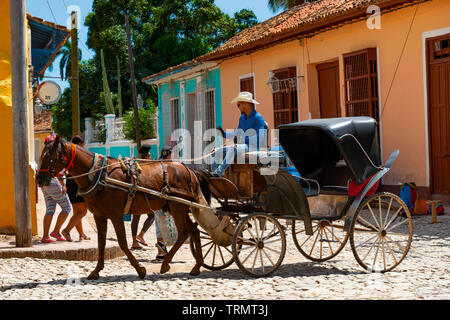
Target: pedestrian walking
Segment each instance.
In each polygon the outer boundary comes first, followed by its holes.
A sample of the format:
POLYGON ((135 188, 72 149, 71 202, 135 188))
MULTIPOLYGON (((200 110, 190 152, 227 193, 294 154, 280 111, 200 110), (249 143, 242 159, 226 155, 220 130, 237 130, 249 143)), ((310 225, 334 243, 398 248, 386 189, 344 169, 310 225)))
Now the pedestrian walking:
MULTIPOLYGON (((72 205, 73 211, 74 212, 72 217, 65 228, 62 232, 62 236, 63 235, 67 241, 73 241, 70 234, 71 230, 75 227, 79 234, 79 241, 91 239, 85 234, 82 223, 82 219, 86 216, 87 212, 87 204, 84 199, 84 198, 78 195, 78 186, 74 180, 68 175, 66 184, 67 186, 67 191, 69 199, 72 205)), ((72 143, 78 145, 76 146, 84 147, 84 140, 81 136, 77 135, 72 138, 72 143)))
MULTIPOLYGON (((138 236, 137 232, 140 219, 140 215, 132 215, 131 227, 133 243, 132 244, 131 249, 138 249, 136 250, 143 249, 141 245, 148 246, 144 239, 144 235, 153 223, 154 221, 154 215, 149 213, 138 236)), ((142 145, 139 150, 140 158, 145 159, 151 160, 150 145, 142 145)))
MULTIPOLYGON (((63 224, 72 210, 71 204, 67 194, 67 189, 63 177, 64 173, 60 172, 57 176, 52 178, 49 184, 41 187, 44 197, 46 206, 46 210, 43 221, 43 236, 41 240, 42 243, 48 243, 55 242, 54 238, 61 242, 67 240, 61 235, 60 230, 63 224), (62 210, 59 214, 53 231, 49 234, 50 227, 52 222, 53 216, 56 210, 57 203, 61 208, 62 210)), ((46 137, 45 144, 47 144, 55 138, 51 135, 46 137)))
MULTIPOLYGON (((168 205, 162 208, 164 209, 157 210, 154 214, 158 216, 155 220, 156 237, 157 239, 156 248, 157 246, 158 252, 156 258, 156 260, 163 260, 168 251, 164 242, 161 232, 160 223, 159 221, 161 217, 164 217, 165 213, 165 211, 169 211, 168 205)), ((171 147, 167 146, 164 146, 161 151, 161 155, 160 155, 159 159, 165 159, 169 160, 172 158, 171 147)))

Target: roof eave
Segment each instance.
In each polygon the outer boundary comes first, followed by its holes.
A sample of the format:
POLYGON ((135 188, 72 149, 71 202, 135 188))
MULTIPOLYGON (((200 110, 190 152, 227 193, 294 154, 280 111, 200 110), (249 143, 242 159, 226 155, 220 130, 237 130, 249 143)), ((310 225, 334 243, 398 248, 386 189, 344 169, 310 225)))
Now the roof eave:
POLYGON ((213 68, 217 66, 217 63, 214 61, 210 61, 206 62, 200 62, 194 65, 184 67, 173 71, 168 73, 165 73, 159 76, 151 78, 151 77, 145 78, 141 81, 147 84, 159 85, 165 83, 182 79, 195 74, 204 70, 213 68))
MULTIPOLYGON (((274 44, 274 43, 307 36, 318 31, 339 25, 363 17, 367 16, 366 7, 356 9, 352 10, 342 15, 339 15, 304 26, 300 26, 281 32, 276 35, 258 40, 245 45, 239 46, 228 50, 216 52, 216 54, 210 53, 198 58, 198 60, 203 61, 222 60, 237 55, 244 54, 250 51, 255 51, 274 44)), ((383 12, 400 6, 429 1, 432 0, 394 0, 380 3, 378 5, 383 12)))

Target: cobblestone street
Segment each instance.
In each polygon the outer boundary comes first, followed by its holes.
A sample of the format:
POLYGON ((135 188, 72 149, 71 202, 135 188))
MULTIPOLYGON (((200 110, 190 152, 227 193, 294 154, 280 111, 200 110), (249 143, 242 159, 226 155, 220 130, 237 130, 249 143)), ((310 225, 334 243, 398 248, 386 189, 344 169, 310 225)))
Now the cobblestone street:
MULTIPOLYGON (((202 268, 202 273, 196 277, 190 276, 189 272, 195 263, 187 244, 182 247, 174 258, 169 273, 159 274, 160 263, 154 260, 156 255, 154 226, 146 233, 146 239, 150 246, 143 250, 133 252, 138 259, 147 269, 147 275, 144 280, 139 279, 134 269, 125 257, 107 260, 100 279, 96 281, 90 281, 85 278, 95 266, 96 262, 36 259, 32 258, 20 258, 2 259, 0 265, 0 299, 90 299, 94 300, 109 299, 185 299, 189 300, 210 299, 295 299, 450 299, 450 272, 448 268, 450 260, 450 218, 448 214, 437 218, 442 223, 430 224, 432 216, 419 216, 413 217, 414 238, 409 252, 404 261, 394 270, 385 274, 367 274, 357 263, 348 244, 338 256, 329 261, 321 263, 310 262, 299 253, 292 240, 291 231, 287 233, 287 252, 281 267, 269 277, 256 279, 247 276, 234 264, 222 271, 210 271, 202 268)), ((115 236, 111 224, 108 229, 108 239, 112 240, 115 236)), ((127 233, 130 229, 130 223, 126 222, 127 233)), ((92 223, 92 215, 89 213, 88 221, 92 223)), ((127 235, 130 246, 131 235, 127 235)))

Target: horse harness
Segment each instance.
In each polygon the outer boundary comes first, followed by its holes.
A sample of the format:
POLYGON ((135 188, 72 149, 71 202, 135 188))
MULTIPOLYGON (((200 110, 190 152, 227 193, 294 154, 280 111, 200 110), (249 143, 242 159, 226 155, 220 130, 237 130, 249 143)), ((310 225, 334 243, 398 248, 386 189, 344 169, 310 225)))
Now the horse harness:
MULTIPOLYGON (((95 154, 92 166, 89 172, 88 177, 91 182, 89 186, 83 189, 79 189, 78 194, 83 197, 91 197, 100 191, 105 187, 109 187, 119 189, 128 193, 124 209, 124 214, 128 214, 134 200, 138 191, 138 180, 142 169, 138 162, 130 158, 123 158, 119 160, 120 166, 130 184, 129 189, 105 182, 105 178, 107 175, 108 162, 107 158, 99 154, 95 154)), ((162 194, 169 195, 178 195, 185 196, 197 200, 197 198, 193 189, 193 181, 192 172, 186 165, 182 163, 186 170, 189 176, 189 191, 169 185, 169 175, 165 161, 160 161, 163 173, 163 178, 164 184, 160 191, 162 194)), ((150 212, 154 212, 150 205, 147 194, 143 194, 150 212)))

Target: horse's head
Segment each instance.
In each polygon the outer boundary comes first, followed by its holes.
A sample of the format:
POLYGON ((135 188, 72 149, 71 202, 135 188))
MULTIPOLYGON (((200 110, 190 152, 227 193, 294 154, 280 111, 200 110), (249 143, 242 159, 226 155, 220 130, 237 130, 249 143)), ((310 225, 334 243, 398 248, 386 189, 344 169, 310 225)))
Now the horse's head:
POLYGON ((45 146, 40 157, 39 165, 39 169, 38 173, 36 177, 36 183, 41 187, 45 185, 49 185, 51 179, 57 175, 60 171, 64 169, 66 162, 66 158, 64 154, 64 147, 62 139, 57 135, 54 140, 47 141, 45 146))

